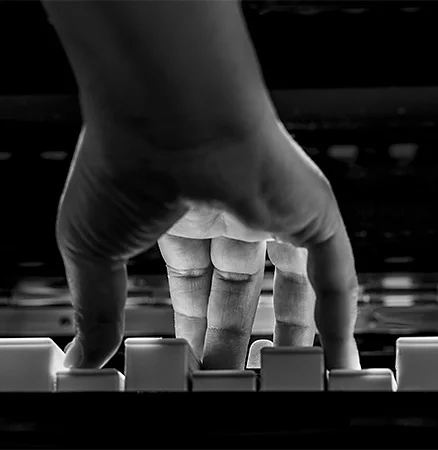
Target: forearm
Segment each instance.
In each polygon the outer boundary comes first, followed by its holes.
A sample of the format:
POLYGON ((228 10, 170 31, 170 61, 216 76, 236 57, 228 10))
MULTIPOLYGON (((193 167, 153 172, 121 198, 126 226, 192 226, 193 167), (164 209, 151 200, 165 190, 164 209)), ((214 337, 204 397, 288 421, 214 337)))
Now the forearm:
POLYGON ((243 134, 253 129, 265 114, 274 114, 271 103, 263 82, 257 59, 245 26, 238 2, 233 0, 219 1, 171 1, 43 1, 45 7, 67 53, 81 91, 83 112, 87 116, 94 109, 104 112, 109 116, 138 128, 154 147, 175 148, 191 148, 219 138, 243 134))

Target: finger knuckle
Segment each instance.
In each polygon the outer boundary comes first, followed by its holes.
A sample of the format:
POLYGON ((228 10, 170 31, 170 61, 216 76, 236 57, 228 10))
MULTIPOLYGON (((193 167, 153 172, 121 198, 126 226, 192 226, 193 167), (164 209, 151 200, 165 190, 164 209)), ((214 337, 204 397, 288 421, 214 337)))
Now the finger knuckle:
POLYGON ((286 274, 291 274, 303 275, 306 273, 307 259, 307 252, 304 248, 299 248, 286 244, 274 242, 270 242, 268 246, 268 255, 271 262, 275 267, 278 270, 286 274))
POLYGON ((314 328, 312 315, 310 314, 309 316, 304 318, 290 317, 286 318, 278 317, 275 318, 275 322, 276 326, 283 329, 298 330, 311 330, 314 328))
POLYGON ((255 275, 264 267, 266 252, 265 245, 259 242, 251 243, 222 237, 213 240, 211 247, 211 261, 219 276, 223 275, 223 278, 233 279, 235 273, 237 278, 255 275))
POLYGON ((219 279, 226 282, 241 283, 248 283, 254 280, 257 274, 250 273, 236 272, 232 272, 215 268, 215 274, 217 277, 219 279))
POLYGON ((171 266, 167 263, 167 268, 168 276, 174 278, 190 279, 195 278, 200 278, 210 274, 211 272, 211 266, 206 267, 192 268, 178 269, 171 266))

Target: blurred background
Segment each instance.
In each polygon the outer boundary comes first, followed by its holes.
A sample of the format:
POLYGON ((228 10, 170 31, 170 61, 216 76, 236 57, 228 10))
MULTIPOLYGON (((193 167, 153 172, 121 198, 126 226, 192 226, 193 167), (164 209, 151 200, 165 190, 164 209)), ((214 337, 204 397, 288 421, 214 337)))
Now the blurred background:
MULTIPOLYGON (((267 85, 280 116, 289 131, 323 170, 333 185, 354 248, 361 285, 360 311, 357 327, 357 337, 364 367, 394 367, 394 341, 400 336, 438 334, 437 276, 438 218, 436 206, 438 187, 438 72, 433 57, 436 52, 436 3, 416 1, 272 1, 243 1, 242 7, 267 85)), ((0 38, 2 42, 0 86, 0 337, 49 336, 64 346, 73 336, 73 317, 61 261, 54 238, 57 206, 81 125, 76 85, 64 51, 39 1, 1 1, 0 6, 0 38)), ((130 281, 126 328, 127 336, 173 336, 173 318, 163 261, 156 247, 132 260, 129 267, 130 281)), ((252 338, 271 337, 273 324, 272 297, 272 268, 267 260, 265 281, 252 338)), ((109 365, 119 367, 123 350, 109 365)))

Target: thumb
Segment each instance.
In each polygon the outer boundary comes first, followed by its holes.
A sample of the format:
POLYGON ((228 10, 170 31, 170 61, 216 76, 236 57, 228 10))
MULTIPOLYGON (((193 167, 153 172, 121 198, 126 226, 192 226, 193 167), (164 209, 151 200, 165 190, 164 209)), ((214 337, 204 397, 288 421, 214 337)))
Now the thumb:
POLYGON ((64 365, 67 368, 76 368, 81 366, 83 359, 83 350, 82 346, 76 338, 67 345, 64 350, 66 354, 64 365))
POLYGON ((66 356, 64 362, 64 366, 67 368, 102 368, 114 355, 117 351, 121 343, 121 339, 115 339, 111 335, 115 335, 114 331, 108 330, 106 337, 104 332, 98 333, 102 336, 98 339, 82 339, 77 336, 65 347, 66 356), (114 345, 107 345, 112 341, 114 345))
POLYGON ((119 348, 122 342, 124 334, 124 307, 126 296, 126 270, 125 265, 121 264, 117 267, 106 267, 102 264, 74 260, 63 254, 75 315, 76 334, 72 342, 67 345, 64 366, 70 368, 101 368, 112 358, 119 348))
POLYGON ((126 263, 129 258, 149 249, 156 241, 185 211, 174 191, 172 180, 154 172, 144 159, 133 157, 132 149, 127 144, 123 146, 125 164, 119 164, 122 159, 116 146, 110 142, 115 135, 119 141, 127 133, 116 130, 110 133, 100 127, 90 125, 81 133, 60 203, 56 227, 56 236, 59 250, 63 259, 75 315, 76 335, 67 352, 65 365, 76 368, 101 368, 116 353, 122 342, 124 334, 125 305, 127 294, 127 280, 126 263), (105 132, 110 135, 102 139, 105 132))

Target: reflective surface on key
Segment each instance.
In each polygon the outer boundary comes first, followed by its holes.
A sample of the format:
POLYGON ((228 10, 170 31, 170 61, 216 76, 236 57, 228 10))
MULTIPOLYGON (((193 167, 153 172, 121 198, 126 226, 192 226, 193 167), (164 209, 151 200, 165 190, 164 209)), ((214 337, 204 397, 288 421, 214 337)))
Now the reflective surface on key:
POLYGON ((219 391, 250 391, 255 392, 257 389, 257 380, 255 372, 248 370, 205 370, 203 371, 197 371, 193 373, 192 384, 192 391, 196 392, 219 391))
POLYGON ((109 369, 69 369, 61 371, 56 374, 56 391, 61 392, 81 392, 90 391, 94 392, 105 391, 124 391, 125 376, 116 370, 108 368, 109 369))
POLYGON ((336 369, 328 372, 328 391, 396 391, 397 387, 393 372, 389 369, 374 369, 352 370, 336 369))

